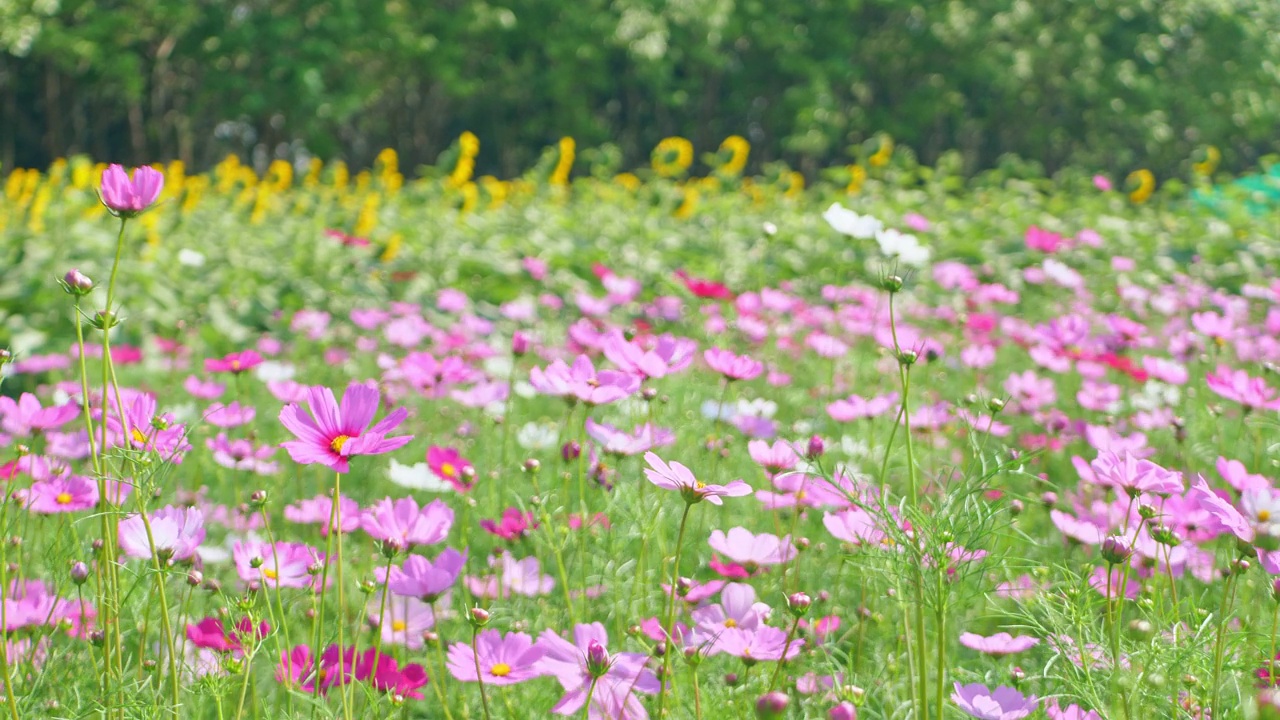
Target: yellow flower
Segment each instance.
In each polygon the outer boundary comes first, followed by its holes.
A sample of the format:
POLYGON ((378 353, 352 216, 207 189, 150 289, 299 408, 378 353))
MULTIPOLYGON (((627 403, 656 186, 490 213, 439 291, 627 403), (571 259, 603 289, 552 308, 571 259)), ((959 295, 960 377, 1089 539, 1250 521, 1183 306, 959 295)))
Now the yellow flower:
POLYGON ((572 137, 565 136, 561 138, 558 144, 559 156, 556 166, 551 175, 550 181, 553 185, 566 186, 569 180, 569 176, 574 162, 576 144, 572 137))
POLYGON ((740 174, 746 166, 750 150, 750 144, 746 139, 738 135, 731 135, 724 140, 720 147, 721 151, 728 151, 730 155, 728 160, 719 168, 719 172, 732 176, 740 174))
POLYGON ((687 185, 683 188, 684 196, 682 203, 678 206, 674 212, 674 216, 681 219, 691 217, 697 205, 699 198, 699 193, 696 187, 691 185, 687 185))
POLYGON ((228 193, 232 188, 238 179, 240 167, 240 162, 238 156, 230 154, 214 167, 214 174, 218 181, 217 190, 220 193, 228 193))
POLYGON ((181 213, 186 214, 192 211, 198 203, 202 196, 209 186, 209 178, 204 175, 198 175, 188 179, 184 184, 184 189, 186 194, 181 205, 181 213))
POLYGON ((68 161, 64 158, 57 158, 51 164, 48 173, 49 178, 51 182, 60 183, 65 177, 68 165, 68 161))
POLYGON ((794 198, 802 194, 805 187, 805 180, 803 175, 797 171, 791 171, 784 176, 786 188, 784 195, 789 198, 794 198))
POLYGON ((867 161, 874 167, 882 167, 887 165, 892 156, 894 145, 892 138, 887 135, 880 136, 880 144, 878 149, 867 161))
POLYGON ((370 194, 365 199, 360 211, 352 234, 357 237, 368 237, 372 232, 376 226, 379 203, 379 196, 375 194, 370 194))
POLYGON ((461 155, 469 158, 473 158, 478 154, 480 146, 480 142, 477 136, 469 131, 464 131, 459 138, 459 143, 461 155))
POLYGON ((338 160, 333 165, 333 187, 339 190, 346 190, 349 180, 349 171, 347 166, 344 161, 338 160))
POLYGON ((384 176, 398 171, 398 156, 396 151, 392 148, 388 147, 383 149, 378 155, 375 162, 380 166, 380 171, 384 176))
POLYGON ((867 175, 866 170, 860 165, 855 164, 847 166, 850 178, 845 190, 849 194, 856 194, 860 191, 866 179, 867 175))
POLYGON ((624 172, 615 176, 614 181, 629 191, 633 192, 639 189, 642 184, 640 180, 635 174, 628 172, 624 172))
POLYGON ((1197 175, 1207 177, 1213 174, 1217 167, 1221 159, 1221 154, 1216 146, 1211 145, 1204 149, 1205 159, 1202 161, 1193 163, 1192 168, 1197 175))
POLYGON ((313 156, 308 163, 308 171, 303 181, 303 186, 307 188, 312 188, 318 185, 324 165, 323 161, 319 158, 313 156))
POLYGON ((1156 186, 1156 181, 1154 176, 1149 169, 1139 169, 1129 174, 1126 180, 1133 188, 1129 194, 1130 200, 1136 204, 1141 204, 1146 202, 1150 198, 1154 191, 1156 186))
POLYGON ((25 184, 25 180, 27 171, 22 168, 15 168, 9 175, 6 181, 5 188, 5 198, 12 202, 16 202, 25 184))
POLYGON ((691 141, 679 136, 664 138, 655 148, 651 156, 651 164, 653 169, 660 177, 675 177, 683 174, 691 166, 693 159, 693 147, 691 141))
POLYGON ((51 192, 50 185, 44 184, 37 190, 29 211, 28 227, 33 234, 42 234, 45 230, 45 225, 44 218, 50 199, 51 192))
POLYGON ((181 194, 186 181, 185 164, 180 160, 172 160, 164 171, 165 183, 163 190, 163 196, 166 198, 176 198, 181 194))
POLYGON ((371 173, 367 170, 363 170, 356 175, 355 182, 355 190, 361 194, 369 189, 372 179, 371 173))
POLYGON ((487 175, 479 178, 479 185, 489 197, 489 203, 488 207, 491 209, 498 208, 504 203, 508 193, 507 183, 493 176, 487 175))
POLYGON ((401 233, 394 233, 388 240, 386 245, 380 257, 381 262, 388 263, 395 259, 399 253, 402 245, 403 237, 401 233))
POLYGON ((76 189, 81 190, 88 189, 92 180, 94 169, 92 164, 88 162, 78 162, 73 165, 71 176, 71 185, 76 189))
POLYGON ((293 179, 293 167, 288 161, 281 159, 276 159, 269 166, 266 177, 266 182, 269 187, 276 192, 284 192, 291 186, 293 179))
POLYGON ((473 212, 478 202, 479 194, 477 185, 473 182, 466 182, 460 189, 463 198, 463 202, 460 208, 460 214, 464 215, 473 212))

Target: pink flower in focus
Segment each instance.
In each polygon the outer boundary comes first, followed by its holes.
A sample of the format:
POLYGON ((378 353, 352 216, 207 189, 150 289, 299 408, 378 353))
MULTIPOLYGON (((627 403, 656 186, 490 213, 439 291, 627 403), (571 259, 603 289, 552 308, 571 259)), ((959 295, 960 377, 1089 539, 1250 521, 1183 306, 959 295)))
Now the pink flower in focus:
POLYGON ((122 217, 130 217, 143 211, 156 202, 164 186, 164 175, 154 168, 147 166, 135 168, 131 178, 120 164, 111 164, 103 173, 99 193, 102 203, 114 213, 122 217))
POLYGON ((716 505, 722 505, 721 497, 739 497, 751 494, 751 487, 740 480, 735 480, 725 485, 711 485, 698 480, 688 468, 679 462, 673 461, 669 464, 652 452, 647 452, 644 457, 649 467, 643 470, 651 483, 663 489, 679 491, 686 502, 691 504, 704 500, 716 505))
POLYGON ((476 682, 482 680, 486 685, 495 686, 513 685, 537 677, 541 670, 540 661, 544 654, 544 648, 525 633, 513 632, 504 637, 497 629, 489 629, 479 633, 475 640, 475 650, 467 643, 455 643, 449 647, 447 667, 454 679, 461 682, 476 682), (480 676, 476 672, 477 664, 480 669, 480 676))
POLYGON ((33 433, 56 429, 77 417, 82 411, 76 404, 72 403, 44 408, 32 393, 23 393, 16 401, 9 397, 0 397, 0 426, 6 432, 16 436, 25 436, 33 433))
POLYGON ((352 384, 346 389, 340 406, 329 388, 317 386, 310 388, 308 399, 312 417, 295 404, 284 406, 278 419, 299 439, 280 443, 299 464, 324 464, 339 473, 349 472, 348 457, 360 455, 375 455, 393 451, 407 444, 414 437, 410 435, 389 438, 385 436, 400 425, 407 416, 407 410, 399 408, 370 428, 369 424, 376 413, 379 403, 379 391, 366 385, 352 384))
POLYGON ((240 579, 246 583, 255 582, 261 583, 263 587, 296 588, 303 589, 308 588, 319 589, 321 582, 321 573, 311 573, 312 566, 323 564, 324 554, 303 543, 279 542, 272 544, 261 542, 235 542, 232 549, 232 556, 240 579))
POLYGON ((788 644, 788 632, 768 625, 761 625, 753 630, 745 630, 741 628, 728 628, 721 631, 716 642, 716 647, 725 653, 750 661, 776 661, 784 659, 790 660, 797 656, 805 643, 804 639, 794 638, 788 644))

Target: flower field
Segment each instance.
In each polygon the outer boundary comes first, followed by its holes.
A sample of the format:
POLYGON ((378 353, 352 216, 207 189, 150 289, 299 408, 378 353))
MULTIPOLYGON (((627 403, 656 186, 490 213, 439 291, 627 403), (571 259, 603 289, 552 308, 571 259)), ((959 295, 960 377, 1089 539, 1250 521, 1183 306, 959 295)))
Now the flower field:
POLYGON ((697 169, 691 144, 671 137, 636 174, 573 173, 591 160, 566 137, 521 179, 473 178, 478 139, 465 134, 437 167, 401 169, 392 150, 370 171, 277 161, 262 175, 231 157, 206 174, 188 174, 179 163, 130 170, 74 158, 46 170, 8 173, 0 200, 0 477, 6 485, 0 509, 1 716, 13 718, 543 718, 1115 719, 1280 717, 1280 690, 1273 690, 1280 612, 1280 213, 1257 196, 1212 189, 1203 159, 1186 180, 1064 172, 1048 179, 1013 164, 968 179, 900 157, 886 138, 861 163, 805 176, 779 166, 747 178, 747 141, 730 138, 697 169))

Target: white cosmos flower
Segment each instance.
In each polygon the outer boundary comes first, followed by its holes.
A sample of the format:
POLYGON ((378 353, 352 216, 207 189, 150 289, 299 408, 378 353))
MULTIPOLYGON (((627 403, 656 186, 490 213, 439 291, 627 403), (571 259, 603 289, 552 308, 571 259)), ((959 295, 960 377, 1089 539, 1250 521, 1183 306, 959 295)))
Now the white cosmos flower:
POLYGON ((204 255, 197 251, 185 248, 180 250, 177 256, 178 262, 185 266, 194 267, 198 268, 204 266, 206 259, 204 255))
POLYGON ((546 450, 556 446, 559 438, 558 429, 556 425, 549 423, 529 422, 519 428, 516 434, 517 443, 526 450, 546 450))
POLYGON ((823 214, 824 218, 832 228, 841 233, 860 239, 869 239, 875 237, 883 228, 883 222, 869 215, 860 215, 837 202, 832 204, 823 214))
POLYGON ((930 250, 920 244, 918 238, 914 235, 900 232, 894 229, 885 229, 878 232, 875 237, 883 254, 889 257, 895 257, 904 264, 914 266, 919 266, 928 262, 931 255, 930 250))
POLYGON ((417 463, 413 465, 402 465, 392 458, 388 471, 389 478, 393 484, 409 489, 431 492, 454 492, 453 486, 432 473, 426 463, 417 463))
POLYGON ((291 365, 275 361, 268 360, 261 363, 255 370, 255 374, 258 379, 263 382, 270 382, 288 380, 292 379, 296 372, 296 368, 291 365))

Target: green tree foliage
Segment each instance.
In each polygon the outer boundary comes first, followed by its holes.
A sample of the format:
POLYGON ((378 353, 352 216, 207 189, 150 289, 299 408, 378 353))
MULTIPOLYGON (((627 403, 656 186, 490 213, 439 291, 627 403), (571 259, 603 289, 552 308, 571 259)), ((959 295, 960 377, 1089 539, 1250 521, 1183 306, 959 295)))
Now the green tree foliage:
POLYGON ((366 166, 382 146, 396 146, 406 166, 433 161, 463 129, 482 138, 479 170, 516 176, 558 137, 572 134, 583 148, 613 142, 630 165, 642 164, 662 136, 687 135, 700 152, 713 150, 724 136, 741 133, 753 143, 753 164, 783 159, 807 171, 851 157, 874 133, 887 132, 931 165, 945 150, 958 150, 966 173, 993 166, 1012 153, 1052 170, 1070 162, 1115 172, 1146 164, 1164 174, 1184 171, 1190 154, 1209 143, 1221 147, 1227 166, 1242 167, 1277 149, 1280 104, 1280 4, 1270 0, 957 0, 929 2, 897 0, 386 0, 0 0, 0 163, 38 165, 74 151, 132 163, 177 157, 199 168, 232 151, 256 163, 308 153, 366 166))

